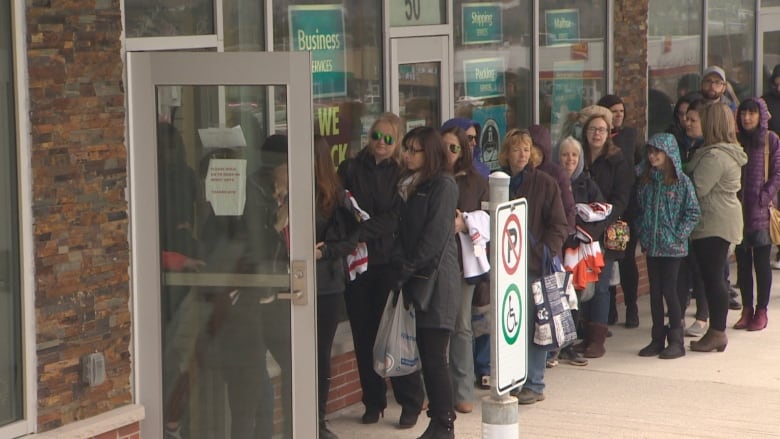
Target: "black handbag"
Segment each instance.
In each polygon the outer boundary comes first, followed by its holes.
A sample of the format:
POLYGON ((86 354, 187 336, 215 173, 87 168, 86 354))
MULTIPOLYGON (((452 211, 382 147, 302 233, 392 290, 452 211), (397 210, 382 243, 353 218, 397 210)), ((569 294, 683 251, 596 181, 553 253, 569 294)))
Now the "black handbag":
POLYGON ((432 299, 438 275, 439 267, 441 263, 446 245, 445 241, 445 246, 442 250, 438 261, 435 267, 431 270, 423 271, 419 271, 412 275, 404 284, 402 288, 407 298, 411 300, 417 310, 424 312, 428 310, 432 299))

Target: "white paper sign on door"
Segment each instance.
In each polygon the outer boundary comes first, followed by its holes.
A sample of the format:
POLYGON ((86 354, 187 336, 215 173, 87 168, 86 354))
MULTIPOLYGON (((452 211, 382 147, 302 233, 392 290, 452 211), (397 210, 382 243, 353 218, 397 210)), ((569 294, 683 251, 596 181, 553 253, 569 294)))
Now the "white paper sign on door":
POLYGON ((205 184, 205 198, 211 204, 216 216, 237 216, 243 214, 246 200, 246 167, 247 163, 245 159, 210 159, 205 184))

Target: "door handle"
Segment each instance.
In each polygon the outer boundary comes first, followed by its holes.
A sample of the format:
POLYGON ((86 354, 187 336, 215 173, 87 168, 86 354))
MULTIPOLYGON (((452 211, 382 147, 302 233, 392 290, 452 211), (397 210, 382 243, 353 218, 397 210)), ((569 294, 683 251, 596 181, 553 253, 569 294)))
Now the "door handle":
POLYGON ((277 299, 291 300, 294 305, 308 305, 308 298, 306 286, 307 282, 306 269, 306 261, 298 260, 291 261, 290 284, 290 292, 278 293, 277 295, 277 299))

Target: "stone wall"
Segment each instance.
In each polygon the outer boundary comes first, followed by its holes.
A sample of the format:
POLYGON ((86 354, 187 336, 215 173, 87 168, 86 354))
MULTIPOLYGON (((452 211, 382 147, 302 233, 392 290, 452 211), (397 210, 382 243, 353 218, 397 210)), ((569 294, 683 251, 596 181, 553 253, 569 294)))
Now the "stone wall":
POLYGON ((634 0, 630 1, 614 1, 614 92, 624 99, 626 110, 625 126, 637 127, 640 139, 644 139, 646 135, 647 112, 648 64, 647 60, 648 48, 647 40, 648 36, 648 16, 649 0, 634 0))
POLYGON ((129 350, 130 343, 128 209, 125 192, 127 180, 127 151, 125 145, 125 103, 120 39, 121 19, 119 0, 28 0, 26 14, 31 136, 35 296, 39 431, 46 431, 132 402, 130 381, 131 365, 129 350), (80 381, 80 357, 90 352, 103 352, 106 360, 106 382, 91 388, 80 381))

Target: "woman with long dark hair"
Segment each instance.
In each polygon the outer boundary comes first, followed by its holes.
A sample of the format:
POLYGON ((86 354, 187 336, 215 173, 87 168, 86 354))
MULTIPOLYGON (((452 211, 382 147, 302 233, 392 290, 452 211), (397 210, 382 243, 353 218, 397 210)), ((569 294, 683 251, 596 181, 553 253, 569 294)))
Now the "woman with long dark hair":
MULTIPOLYGON (((469 146, 469 140, 465 131, 456 125, 453 125, 441 131, 447 154, 448 162, 452 169, 459 192, 455 221, 455 233, 470 234, 464 218, 472 212, 481 210, 481 203, 489 198, 488 180, 474 168, 469 146)), ((475 284, 466 280, 463 273, 460 277, 461 291, 461 299, 450 343, 450 368, 453 378, 453 387, 455 402, 455 410, 462 413, 470 413, 473 409, 474 372, 473 335, 471 320, 471 310, 475 289, 475 284)), ((464 268, 463 255, 463 248, 459 244, 460 266, 464 268)))
POLYGON ((405 202, 401 212, 400 233, 393 261, 397 280, 396 288, 404 291, 405 300, 413 300, 414 291, 405 288, 408 280, 416 273, 437 271, 432 298, 427 310, 416 308, 417 340, 429 404, 428 415, 431 419, 428 427, 422 437, 427 439, 454 438, 454 404, 452 382, 448 361, 448 347, 461 301, 460 276, 454 227, 458 195, 458 188, 450 171, 450 166, 441 136, 437 130, 431 127, 418 127, 408 132, 403 141, 405 172, 398 185, 399 194, 405 202))
POLYGON ((763 99, 754 96, 740 103, 737 114, 738 139, 748 156, 747 165, 742 168, 742 188, 738 195, 743 207, 744 233, 742 241, 735 249, 739 286, 742 298, 742 314, 734 329, 746 329, 750 331, 764 330, 768 323, 767 311, 772 283, 772 270, 770 262, 771 242, 769 234, 769 203, 775 199, 780 188, 780 140, 777 135, 768 130, 768 122, 771 116, 763 99), (754 310, 754 289, 753 276, 755 270, 757 302, 754 310))
POLYGON ((331 148, 324 137, 318 135, 314 137, 315 207, 317 299, 318 396, 319 420, 319 439, 337 439, 337 435, 329 430, 325 422, 325 412, 330 384, 330 359, 333 342, 339 321, 338 312, 346 285, 345 257, 357 246, 357 223, 348 206, 348 202, 332 161, 331 148))

